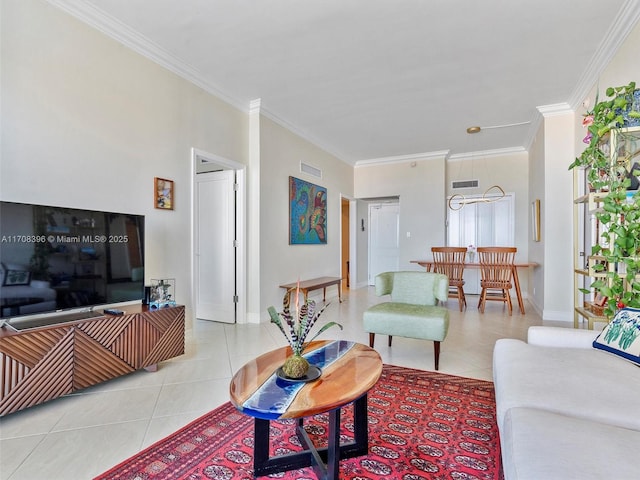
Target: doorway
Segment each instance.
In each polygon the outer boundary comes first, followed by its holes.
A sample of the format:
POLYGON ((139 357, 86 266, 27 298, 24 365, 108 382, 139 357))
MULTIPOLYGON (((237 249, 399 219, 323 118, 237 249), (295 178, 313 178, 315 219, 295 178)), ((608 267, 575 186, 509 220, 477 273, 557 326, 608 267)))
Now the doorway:
POLYGON ((244 323, 246 318, 244 225, 245 221, 244 180, 244 165, 208 153, 193 149, 192 153, 194 169, 193 206, 193 302, 196 318, 227 323, 244 323))
POLYGON ((341 266, 342 290, 350 288, 350 203, 348 199, 341 197, 341 266))
POLYGON ((390 271, 397 271, 399 268, 399 203, 395 202, 391 203, 369 203, 369 260, 368 285, 374 285, 376 275, 383 272, 390 271))

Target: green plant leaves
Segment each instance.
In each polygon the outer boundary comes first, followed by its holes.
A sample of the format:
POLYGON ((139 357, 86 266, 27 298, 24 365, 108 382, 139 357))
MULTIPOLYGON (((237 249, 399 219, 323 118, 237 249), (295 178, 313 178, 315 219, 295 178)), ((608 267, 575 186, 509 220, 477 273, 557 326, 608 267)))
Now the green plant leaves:
MULTIPOLYGON (((605 246, 595 244, 592 248, 592 255, 604 256, 605 262, 592 265, 593 270, 602 274, 606 272, 606 277, 596 278, 590 287, 609 299, 604 313, 611 317, 621 304, 634 307, 640 307, 640 197, 637 192, 631 193, 627 190, 631 184, 628 171, 633 164, 626 148, 619 148, 625 141, 626 129, 622 128, 625 124, 625 115, 630 118, 640 118, 640 111, 634 110, 628 111, 633 101, 637 83, 631 82, 627 85, 606 88, 606 100, 600 101, 598 95, 592 110, 586 114, 583 124, 587 129, 588 135, 583 140, 587 145, 581 154, 568 168, 587 167, 587 180, 595 191, 608 192, 601 202, 601 210, 595 214, 603 228, 600 234, 605 246)), ((640 173, 635 167, 631 175, 636 176, 640 173)), ((591 293, 586 289, 580 289, 585 293, 591 293)))
POLYGON ((283 311, 279 314, 273 306, 268 307, 268 312, 272 322, 278 327, 287 340, 292 350, 294 355, 301 355, 308 344, 319 335, 331 327, 336 326, 343 328, 339 323, 331 321, 326 324, 308 341, 305 341, 312 328, 329 304, 324 305, 319 311, 316 311, 316 302, 312 300, 307 301, 303 304, 299 306, 296 300, 296 316, 292 315, 290 302, 293 294, 297 300, 300 292, 298 288, 288 289, 283 298, 283 311))

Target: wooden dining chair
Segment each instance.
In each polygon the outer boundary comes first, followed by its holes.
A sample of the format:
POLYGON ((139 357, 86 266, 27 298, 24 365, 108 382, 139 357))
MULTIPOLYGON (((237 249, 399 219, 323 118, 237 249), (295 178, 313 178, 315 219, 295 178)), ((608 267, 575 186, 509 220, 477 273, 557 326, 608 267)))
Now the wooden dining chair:
POLYGON ((510 295, 515 256, 517 249, 516 247, 477 247, 478 260, 480 265, 481 281, 481 292, 478 307, 483 314, 486 301, 500 301, 506 303, 509 311, 509 315, 512 315, 512 303, 510 295))
POLYGON ((463 305, 466 309, 466 299, 463 287, 465 283, 463 276, 465 265, 465 260, 467 251, 467 247, 431 247, 434 264, 434 272, 446 275, 449 279, 449 297, 454 297, 458 299, 460 311, 463 311, 463 305))

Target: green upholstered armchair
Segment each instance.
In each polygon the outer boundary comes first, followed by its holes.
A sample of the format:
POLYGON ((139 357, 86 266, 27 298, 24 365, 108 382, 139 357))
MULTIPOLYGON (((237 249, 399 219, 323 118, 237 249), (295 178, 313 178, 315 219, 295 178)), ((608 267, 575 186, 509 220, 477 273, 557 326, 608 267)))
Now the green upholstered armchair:
POLYGON ((439 369, 440 342, 446 338, 449 324, 449 313, 447 309, 437 305, 438 301, 444 302, 448 299, 449 291, 448 279, 445 275, 428 272, 408 271, 380 273, 375 279, 375 291, 377 296, 390 295, 391 301, 378 304, 373 306, 364 312, 363 321, 365 331, 369 332, 369 344, 373 348, 376 333, 389 335, 389 346, 391 346, 393 336, 430 340, 434 342, 434 354, 435 370, 439 369))

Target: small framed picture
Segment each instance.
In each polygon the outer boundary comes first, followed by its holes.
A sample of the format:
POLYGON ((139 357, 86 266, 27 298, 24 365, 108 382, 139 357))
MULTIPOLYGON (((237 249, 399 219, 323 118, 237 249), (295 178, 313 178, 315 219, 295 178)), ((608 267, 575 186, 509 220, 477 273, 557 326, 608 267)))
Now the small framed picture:
POLYGON ((155 208, 161 209, 174 210, 174 182, 171 180, 155 177, 154 181, 155 189, 154 195, 155 203, 155 208))

